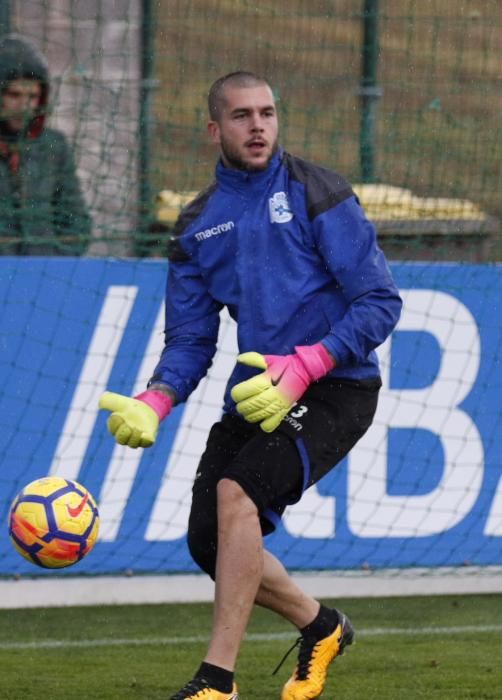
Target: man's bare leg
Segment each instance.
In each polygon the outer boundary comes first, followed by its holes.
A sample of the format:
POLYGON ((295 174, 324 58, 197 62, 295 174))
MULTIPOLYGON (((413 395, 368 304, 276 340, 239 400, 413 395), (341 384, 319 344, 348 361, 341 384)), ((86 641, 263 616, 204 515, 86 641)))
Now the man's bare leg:
POLYGON ((263 549, 263 540, 256 506, 237 483, 227 478, 218 483, 218 550, 216 566, 216 582, 213 627, 211 638, 205 661, 229 670, 233 670, 254 603, 273 611, 301 629, 310 624, 316 617, 320 608, 320 603, 301 589, 292 579, 280 561, 269 552, 263 549))
POLYGON ((216 584, 212 635, 205 661, 232 672, 263 575, 263 542, 257 507, 236 482, 228 479, 222 479, 218 484, 218 547, 215 578, 216 584))
POLYGON ((283 617, 300 629, 311 623, 319 612, 320 606, 318 601, 303 591, 292 579, 282 564, 269 552, 265 550, 263 554, 264 558, 264 567, 261 581, 255 601, 260 606, 270 609, 283 617))

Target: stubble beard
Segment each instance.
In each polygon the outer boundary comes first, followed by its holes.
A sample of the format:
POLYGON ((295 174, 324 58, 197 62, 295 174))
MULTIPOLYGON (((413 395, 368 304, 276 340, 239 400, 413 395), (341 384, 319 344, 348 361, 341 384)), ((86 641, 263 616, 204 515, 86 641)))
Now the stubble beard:
POLYGON ((274 142, 270 154, 266 161, 262 164, 257 166, 249 162, 241 156, 238 150, 233 146, 223 137, 220 138, 220 147, 225 164, 230 168, 250 172, 258 172, 266 169, 268 166, 273 156, 278 151, 278 138, 274 142))

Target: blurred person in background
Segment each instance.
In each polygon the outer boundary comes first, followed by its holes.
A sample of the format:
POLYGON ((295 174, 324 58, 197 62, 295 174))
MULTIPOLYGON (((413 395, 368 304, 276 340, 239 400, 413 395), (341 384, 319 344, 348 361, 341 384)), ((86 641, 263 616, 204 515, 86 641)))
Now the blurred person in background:
POLYGON ((282 690, 281 700, 313 700, 322 694, 330 664, 354 639, 352 624, 344 612, 320 603, 301 589, 277 558, 264 547, 263 538, 275 530, 286 507, 301 500, 303 492, 339 464, 372 424, 382 383, 375 348, 385 341, 398 321, 402 302, 375 234, 348 182, 338 174, 285 152, 278 144, 278 116, 270 83, 252 73, 240 71, 218 78, 209 91, 209 135, 219 152, 215 181, 184 208, 176 224, 169 248, 165 345, 146 391, 133 398, 106 391, 99 406, 109 411, 108 428, 118 443, 135 448, 153 445, 160 423, 177 403, 185 402, 210 367, 217 346, 220 311, 226 306, 238 327, 239 356, 226 387, 222 419, 213 425, 195 477, 187 541, 194 561, 215 580, 213 628, 206 656, 190 681, 170 700, 237 700, 238 694, 233 672, 254 603, 276 612, 299 630, 297 664, 282 690))
POLYGON ((91 233, 91 220, 81 190, 71 149, 63 132, 46 127, 50 86, 50 79, 46 58, 26 39, 16 34, 9 34, 0 38, 0 255, 82 255, 86 249, 91 233))

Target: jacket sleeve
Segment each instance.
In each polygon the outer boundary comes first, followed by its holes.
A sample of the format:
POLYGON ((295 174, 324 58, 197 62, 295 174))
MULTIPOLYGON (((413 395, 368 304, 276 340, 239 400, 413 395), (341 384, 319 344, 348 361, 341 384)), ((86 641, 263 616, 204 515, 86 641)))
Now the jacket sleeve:
POLYGON ((149 384, 161 382, 169 386, 176 394, 177 403, 185 401, 210 368, 216 350, 220 318, 219 313, 222 307, 209 293, 198 269, 197 263, 190 259, 179 261, 171 261, 169 265, 166 294, 166 310, 165 345, 159 361, 149 384))
POLYGON ((75 165, 73 153, 64 135, 59 133, 59 156, 58 173, 59 177, 54 195, 54 231, 56 236, 61 242, 63 252, 75 255, 83 254, 90 240, 91 234, 91 219, 82 192, 75 165))
POLYGON ((350 196, 342 202, 318 215, 313 222, 317 246, 331 273, 340 287, 346 303, 346 310, 343 318, 336 322, 322 341, 326 348, 335 358, 339 366, 363 361, 371 351, 384 342, 395 326, 401 313, 402 302, 383 253, 377 244, 375 227, 367 219, 355 196, 350 196))

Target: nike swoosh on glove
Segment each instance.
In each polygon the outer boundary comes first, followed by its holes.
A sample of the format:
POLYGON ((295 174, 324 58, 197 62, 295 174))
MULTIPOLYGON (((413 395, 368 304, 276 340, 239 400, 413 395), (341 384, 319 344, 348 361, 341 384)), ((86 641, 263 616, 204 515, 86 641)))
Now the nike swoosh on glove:
POLYGON ((266 432, 271 432, 276 429, 284 417, 312 383, 324 376, 335 367, 335 360, 320 342, 312 346, 296 346, 294 354, 284 355, 262 355, 256 352, 249 352, 239 355, 237 361, 243 364, 265 370, 262 373, 233 387, 231 395, 236 404, 237 411, 250 423, 260 423, 260 427, 266 432))
POLYGON ((169 414, 173 406, 172 398, 160 391, 148 390, 133 398, 111 392, 104 392, 99 401, 99 407, 112 412, 107 421, 108 430, 114 436, 117 443, 134 448, 141 447, 146 448, 154 444, 157 434, 160 421, 169 414))

